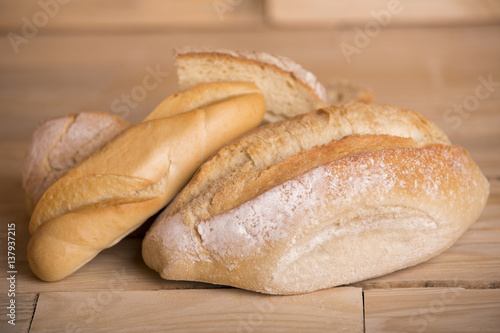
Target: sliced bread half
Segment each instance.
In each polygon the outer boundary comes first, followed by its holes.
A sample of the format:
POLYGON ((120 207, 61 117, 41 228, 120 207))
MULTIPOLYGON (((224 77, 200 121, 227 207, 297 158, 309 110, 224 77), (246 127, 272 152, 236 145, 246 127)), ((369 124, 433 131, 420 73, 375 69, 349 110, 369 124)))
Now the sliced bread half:
POLYGON ((235 81, 253 82, 263 91, 266 103, 266 114, 263 122, 272 122, 288 118, 320 108, 327 104, 326 90, 313 74, 295 62, 285 57, 262 52, 250 51, 236 51, 221 49, 183 47, 175 50, 175 62, 177 69, 179 88, 184 91, 201 82, 235 81))
POLYGON ((199 83, 219 81, 240 81, 253 82, 263 91, 266 102, 266 114, 264 118, 265 123, 286 119, 318 109, 327 105, 345 104, 354 102, 373 103, 374 99, 371 90, 361 85, 342 79, 329 80, 326 89, 318 80, 316 76, 289 58, 258 51, 236 51, 223 49, 186 47, 175 49, 174 56, 180 90, 184 91, 199 83))

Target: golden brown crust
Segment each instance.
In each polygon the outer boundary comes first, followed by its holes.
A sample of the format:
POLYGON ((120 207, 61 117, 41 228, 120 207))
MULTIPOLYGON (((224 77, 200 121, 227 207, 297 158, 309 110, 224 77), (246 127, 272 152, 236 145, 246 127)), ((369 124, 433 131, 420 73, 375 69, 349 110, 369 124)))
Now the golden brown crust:
POLYGON ((193 201, 199 196, 201 201, 207 200, 201 197, 202 193, 207 194, 209 188, 225 188, 231 182, 241 184, 236 180, 240 173, 245 177, 251 174, 258 174, 264 170, 303 150, 307 150, 317 145, 323 145, 333 140, 338 140, 348 135, 355 134, 386 134, 412 138, 420 144, 438 143, 449 144, 449 138, 432 123, 415 112, 391 106, 353 104, 348 106, 341 105, 324 108, 286 121, 271 123, 248 132, 238 140, 222 149, 198 170, 192 180, 167 208, 168 213, 173 214, 193 201))
POLYGON ((416 148, 420 144, 409 138, 405 138, 383 135, 364 135, 362 136, 354 135, 320 146, 315 146, 308 150, 301 151, 274 165, 272 165, 261 171, 257 171, 253 172, 249 171, 240 174, 235 178, 231 178, 230 182, 226 183, 220 191, 216 193, 211 202, 208 211, 211 216, 216 216, 224 213, 246 202, 251 200, 269 190, 318 167, 346 157, 372 151, 393 148, 416 148))
POLYGON ((487 181, 465 150, 457 146, 450 146, 446 136, 432 123, 415 113, 389 106, 363 105, 346 105, 333 107, 257 129, 223 149, 201 167, 198 173, 156 221, 143 242, 143 256, 147 264, 167 279, 202 281, 233 286, 271 294, 289 294, 307 292, 378 276, 419 263, 444 251, 477 219, 487 200, 489 188, 487 181), (281 147, 284 153, 277 154, 281 147))
POLYGON ((200 164, 209 156, 227 142, 261 123, 265 109, 263 97, 254 84, 246 83, 215 83, 203 85, 185 93, 172 96, 166 103, 183 106, 200 104, 204 106, 190 111, 181 109, 173 115, 170 108, 156 109, 146 121, 131 127, 90 157, 66 173, 44 193, 32 215, 29 228, 32 235, 28 248, 28 258, 31 268, 38 277, 47 281, 62 279, 72 273, 96 255, 101 250, 114 244, 164 206, 186 183, 200 164), (197 100, 192 103, 177 103, 177 99, 188 98, 192 96, 197 100), (198 99, 197 90, 214 91, 205 95, 204 99, 198 99), (220 94, 220 90, 227 92, 226 96, 220 94))

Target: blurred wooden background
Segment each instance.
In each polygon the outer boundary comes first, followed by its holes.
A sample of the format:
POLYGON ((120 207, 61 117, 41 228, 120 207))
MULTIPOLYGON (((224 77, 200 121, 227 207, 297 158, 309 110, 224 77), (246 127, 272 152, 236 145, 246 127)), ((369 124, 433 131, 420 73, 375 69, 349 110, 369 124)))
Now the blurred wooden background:
MULTIPOLYGON (((253 332, 285 330, 331 332, 342 329, 349 332, 497 331, 500 326, 500 109, 500 1, 490 0, 174 0, 37 0, 0 0, 0 161, 0 215, 3 224, 15 222, 17 230, 17 326, 8 325, 1 312, 0 331, 95 331, 120 328, 135 330, 234 331, 253 332), (177 90, 175 69, 172 60, 172 49, 184 45, 201 45, 246 50, 261 50, 290 57, 315 74, 324 84, 339 76, 371 87, 378 103, 388 103, 418 111, 441 126, 452 141, 467 148, 491 183, 491 195, 483 215, 448 251, 426 263, 382 277, 353 285, 295 297, 269 297, 227 288, 211 290, 214 286, 197 283, 165 281, 144 266, 140 253, 140 239, 127 239, 106 251, 74 275, 60 282, 47 284, 34 278, 26 262, 27 222, 19 173, 22 156, 31 134, 42 119, 88 109, 111 111, 116 100, 131 92, 151 70, 159 72, 159 85, 131 107, 125 116, 130 121, 139 121, 162 100, 177 90)), ((5 310, 7 285, 2 268, 0 291, 1 308, 5 310)), ((6 264, 6 226, 0 231, 1 261, 6 264)))
POLYGON ((372 18, 371 13, 391 7, 401 7, 401 12, 394 16, 391 23, 393 27, 427 25, 471 25, 497 23, 500 17, 500 3, 495 0, 397 0, 393 1, 383 0, 205 0, 101 0, 74 1, 66 0, 26 0, 22 1, 2 0, 0 4, 0 29, 9 31, 18 29, 21 17, 25 16, 29 18, 41 9, 49 9, 50 22, 43 30, 54 32, 141 32, 163 32, 181 29, 223 29, 246 28, 252 29, 258 26, 289 27, 315 27, 326 28, 364 24, 372 18))

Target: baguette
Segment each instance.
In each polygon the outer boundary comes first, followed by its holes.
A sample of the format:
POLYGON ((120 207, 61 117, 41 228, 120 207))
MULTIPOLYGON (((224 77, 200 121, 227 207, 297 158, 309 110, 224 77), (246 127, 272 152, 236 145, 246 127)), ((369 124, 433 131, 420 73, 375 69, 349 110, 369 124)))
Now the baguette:
POLYGON ((166 99, 141 123, 129 128, 94 154, 64 174, 43 194, 32 215, 29 226, 31 237, 28 247, 28 261, 34 273, 42 280, 55 281, 70 275, 94 257, 102 250, 113 245, 167 204, 171 199, 186 183, 203 161, 226 143, 261 123, 265 110, 263 95, 255 85, 247 83, 213 83, 199 85, 183 93, 174 95, 166 99))
POLYGON ((200 281, 237 287, 269 294, 298 294, 350 283, 386 274, 424 261, 444 251, 477 219, 485 205, 489 190, 488 182, 464 149, 450 144, 446 135, 433 124, 416 113, 390 106, 350 104, 326 108, 287 120, 262 126, 222 149, 202 166, 194 177, 157 219, 143 240, 143 257, 147 265, 158 272, 164 279, 200 281))
POLYGON ((26 195, 27 207, 30 214, 45 191, 67 171, 90 156, 101 148, 109 141, 132 125, 118 116, 104 112, 92 111, 85 111, 77 114, 71 114, 45 120, 37 127, 27 148, 22 164, 21 171, 22 184, 26 195))

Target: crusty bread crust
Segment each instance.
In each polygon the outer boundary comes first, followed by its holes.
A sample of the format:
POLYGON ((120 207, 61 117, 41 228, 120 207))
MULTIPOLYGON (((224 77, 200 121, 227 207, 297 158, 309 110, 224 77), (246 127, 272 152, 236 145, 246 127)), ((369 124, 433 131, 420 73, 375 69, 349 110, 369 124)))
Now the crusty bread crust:
POLYGON ((381 275, 419 263, 444 251, 477 219, 487 200, 489 189, 488 182, 464 149, 450 144, 445 135, 433 124, 415 113, 389 106, 355 104, 328 108, 292 119, 258 128, 220 151, 203 165, 192 180, 160 216, 143 241, 143 257, 147 264, 167 279, 201 281, 229 285, 270 294, 290 294, 307 292, 353 282, 381 275))
POLYGON ((94 154, 64 174, 43 194, 34 211, 30 221, 29 229, 32 236, 28 246, 28 261, 34 273, 43 280, 54 281, 68 276, 94 257, 98 252, 116 243, 164 206, 185 185, 197 168, 204 160, 227 142, 260 124, 265 111, 264 99, 259 89, 251 83, 211 83, 197 86, 187 92, 169 97, 142 122, 129 128, 94 154))
MULTIPOLYGON (((287 158, 302 151, 311 149, 315 146, 327 144, 333 140, 338 140, 349 135, 382 134, 411 138, 422 145, 434 143, 446 144, 450 143, 445 134, 431 122, 415 112, 387 105, 383 106, 378 105, 353 104, 348 106, 333 106, 296 117, 292 120, 267 124, 251 131, 230 145, 223 148, 200 168, 186 187, 173 201, 167 208, 166 214, 174 214, 199 196, 201 201, 205 201, 200 195, 209 195, 209 187, 212 192, 227 187, 232 183, 241 184, 246 183, 237 177, 244 177, 248 178, 260 176, 265 170, 277 165, 287 158)), ((239 192, 248 201, 248 193, 239 192)), ((311 158, 307 163, 314 163, 311 158)))

